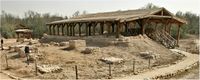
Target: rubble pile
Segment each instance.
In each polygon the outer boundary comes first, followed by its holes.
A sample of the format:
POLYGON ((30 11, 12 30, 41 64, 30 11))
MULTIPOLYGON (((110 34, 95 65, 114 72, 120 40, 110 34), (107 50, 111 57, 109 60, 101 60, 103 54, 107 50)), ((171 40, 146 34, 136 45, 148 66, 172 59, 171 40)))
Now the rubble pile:
POLYGON ((100 48, 98 47, 86 47, 86 48, 83 52, 83 53, 88 54, 93 54, 99 52, 100 52, 100 48))
POLYGON ((40 73, 48 73, 61 72, 62 70, 62 68, 57 65, 53 65, 49 64, 50 65, 38 65, 37 67, 40 73))
POLYGON ((60 42, 59 45, 61 46, 65 46, 69 45, 69 42, 60 42))
POLYGON ((121 58, 109 57, 104 57, 100 59, 102 61, 108 64, 116 64, 114 63, 118 64, 123 62, 123 59, 121 58))
POLYGON ((86 41, 84 40, 70 40, 69 43, 69 48, 74 49, 78 49, 87 47, 86 46, 86 41))
POLYGON ((140 52, 139 54, 142 58, 147 59, 152 58, 150 59, 155 59, 156 58, 156 54, 155 56, 152 51, 147 51, 143 52, 140 52))

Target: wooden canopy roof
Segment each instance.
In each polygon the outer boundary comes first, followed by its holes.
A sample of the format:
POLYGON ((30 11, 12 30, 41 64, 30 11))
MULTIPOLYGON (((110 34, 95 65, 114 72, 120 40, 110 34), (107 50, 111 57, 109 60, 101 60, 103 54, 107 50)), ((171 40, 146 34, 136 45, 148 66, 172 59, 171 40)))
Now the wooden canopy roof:
POLYGON ((15 32, 18 33, 32 33, 33 31, 28 27, 22 24, 18 24, 15 29, 15 32))
POLYGON ((47 25, 54 24, 68 23, 79 22, 98 22, 103 21, 101 22, 106 21, 114 21, 125 22, 137 20, 142 19, 149 19, 153 20, 162 21, 159 19, 164 19, 166 20, 167 18, 169 22, 174 23, 178 23, 183 24, 187 23, 186 21, 175 16, 170 12, 164 8, 159 8, 155 9, 140 9, 134 10, 120 11, 110 12, 98 13, 82 15, 68 19, 64 20, 55 21, 48 23, 47 24, 47 25))

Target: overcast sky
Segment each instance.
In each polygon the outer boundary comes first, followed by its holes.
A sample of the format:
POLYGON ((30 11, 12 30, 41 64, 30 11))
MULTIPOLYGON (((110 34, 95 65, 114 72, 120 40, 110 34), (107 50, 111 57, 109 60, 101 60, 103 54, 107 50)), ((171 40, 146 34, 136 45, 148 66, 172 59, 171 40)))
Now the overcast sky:
POLYGON ((187 11, 198 14, 200 14, 200 0, 1 0, 1 10, 5 10, 4 11, 15 15, 16 16, 23 17, 25 11, 26 12, 29 10, 35 11, 41 13, 47 13, 60 15, 65 16, 71 16, 74 12, 78 10, 82 12, 84 10, 85 10, 89 13, 103 12, 121 10, 125 10, 136 9, 140 8, 149 3, 153 3, 155 5, 162 7, 164 7, 173 13, 175 13, 178 11, 186 12, 187 11))

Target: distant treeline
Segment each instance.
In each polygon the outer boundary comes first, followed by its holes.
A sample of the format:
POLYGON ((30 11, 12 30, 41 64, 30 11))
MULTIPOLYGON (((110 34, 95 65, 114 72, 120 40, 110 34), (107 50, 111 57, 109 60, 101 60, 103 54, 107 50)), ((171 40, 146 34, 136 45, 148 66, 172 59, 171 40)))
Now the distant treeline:
MULTIPOLYGON (((15 33, 14 31, 15 29, 18 24, 22 24, 32 29, 33 31, 33 36, 34 38, 38 38, 42 37, 43 33, 47 33, 48 30, 46 26, 46 23, 53 21, 66 19, 70 18, 68 16, 64 17, 57 15, 50 15, 49 13, 43 14, 42 14, 32 11, 25 12, 24 16, 25 16, 24 18, 20 18, 13 15, 14 14, 7 13, 4 11, 2 11, 1 18, 1 28, 0 26, 1 35, 5 38, 11 38, 15 37, 15 33)), ((189 23, 182 26, 185 26, 181 28, 181 37, 184 38, 185 36, 185 34, 191 34, 198 35, 199 33, 199 15, 189 12, 184 13, 180 11, 175 14, 175 15, 181 18, 183 18, 187 20, 188 22, 189 23)), ((141 8, 147 8, 145 9, 152 8, 158 8, 158 7, 150 3, 151 4, 148 4, 144 7, 141 8)), ((81 14, 87 14, 86 10, 81 13, 78 11, 76 11, 71 17, 77 16, 81 14)), ((172 35, 174 36, 176 34, 177 28, 172 28, 172 35)))

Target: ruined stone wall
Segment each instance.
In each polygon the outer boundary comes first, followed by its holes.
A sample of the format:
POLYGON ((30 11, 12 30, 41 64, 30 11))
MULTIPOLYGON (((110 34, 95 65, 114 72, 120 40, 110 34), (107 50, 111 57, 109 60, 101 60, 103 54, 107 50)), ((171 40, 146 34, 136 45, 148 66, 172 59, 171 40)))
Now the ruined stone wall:
POLYGON ((43 39, 38 40, 42 43, 46 43, 55 42, 64 42, 72 40, 86 40, 86 44, 92 46, 98 46, 96 45, 101 46, 106 46, 113 45, 114 42, 112 42, 116 40, 116 38, 115 38, 111 36, 112 37, 100 36, 93 36, 81 37, 75 36, 77 37, 69 36, 55 36, 49 35, 45 35, 41 38, 43 39))

